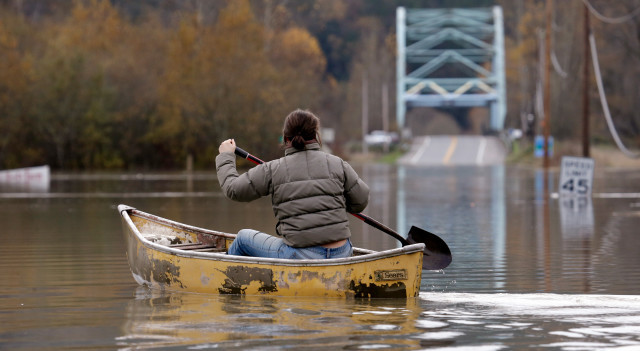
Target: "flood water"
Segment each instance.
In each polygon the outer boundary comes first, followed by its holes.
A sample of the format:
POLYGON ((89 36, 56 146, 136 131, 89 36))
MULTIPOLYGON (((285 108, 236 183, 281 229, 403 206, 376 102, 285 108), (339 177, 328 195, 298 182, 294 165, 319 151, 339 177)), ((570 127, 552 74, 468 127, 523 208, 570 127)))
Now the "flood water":
MULTIPOLYGON (((180 349, 330 350, 337 349, 469 350, 480 351, 530 349, 559 350, 640 350, 640 170, 596 170, 592 198, 562 198, 557 196, 558 172, 505 166, 416 168, 375 164, 355 167, 371 188, 371 202, 365 213, 405 235, 413 224, 437 234, 450 245, 454 262, 443 271, 424 271, 419 299, 344 300, 340 299, 205 295, 155 291, 136 285, 128 268, 117 204, 127 204, 141 210, 184 223, 229 232, 249 227, 272 233, 275 223, 268 198, 248 204, 227 201, 220 193, 214 173, 116 174, 52 174, 49 190, 0 187, 0 350, 180 349)), ((376 250, 397 247, 396 240, 352 218, 353 245, 376 250)))

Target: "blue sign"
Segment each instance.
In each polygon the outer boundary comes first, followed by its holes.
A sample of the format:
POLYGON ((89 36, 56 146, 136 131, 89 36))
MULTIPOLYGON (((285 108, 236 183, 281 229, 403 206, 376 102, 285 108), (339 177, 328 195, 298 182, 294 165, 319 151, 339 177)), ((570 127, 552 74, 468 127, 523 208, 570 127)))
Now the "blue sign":
MULTIPOLYGON (((538 158, 544 157, 544 136, 538 135, 537 135, 534 140, 534 155, 537 159, 538 158)), ((551 135, 548 140, 548 154, 550 158, 553 154, 553 138, 551 135)))

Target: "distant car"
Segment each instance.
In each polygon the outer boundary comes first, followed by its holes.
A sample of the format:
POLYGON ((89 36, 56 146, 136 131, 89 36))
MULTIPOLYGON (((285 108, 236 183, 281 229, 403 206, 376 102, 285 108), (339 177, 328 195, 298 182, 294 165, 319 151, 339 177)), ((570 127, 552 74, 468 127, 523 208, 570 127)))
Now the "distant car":
POLYGON ((510 139, 513 140, 520 139, 523 135, 523 133, 521 129, 515 129, 511 128, 507 130, 507 134, 510 139))
POLYGON ((367 135, 366 135, 364 139, 366 144, 371 146, 378 145, 390 145, 398 141, 398 134, 394 132, 387 132, 379 130, 376 130, 367 135))

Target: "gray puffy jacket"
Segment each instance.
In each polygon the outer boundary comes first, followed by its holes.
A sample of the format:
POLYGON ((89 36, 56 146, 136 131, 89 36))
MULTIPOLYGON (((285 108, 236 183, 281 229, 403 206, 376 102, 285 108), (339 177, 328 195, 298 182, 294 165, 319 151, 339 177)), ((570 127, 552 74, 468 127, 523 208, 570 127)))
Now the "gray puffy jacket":
POLYGON ((248 202, 271 194, 274 213, 278 221, 275 231, 283 237, 285 244, 294 247, 303 247, 314 246, 349 238, 351 234, 348 225, 348 212, 356 213, 364 210, 368 203, 369 189, 349 164, 338 157, 321 151, 318 143, 307 144, 305 151, 292 148, 285 149, 285 157, 259 165, 240 176, 236 170, 235 155, 229 152, 220 154, 216 157, 216 166, 218 179, 224 193, 229 198, 236 201, 248 202))

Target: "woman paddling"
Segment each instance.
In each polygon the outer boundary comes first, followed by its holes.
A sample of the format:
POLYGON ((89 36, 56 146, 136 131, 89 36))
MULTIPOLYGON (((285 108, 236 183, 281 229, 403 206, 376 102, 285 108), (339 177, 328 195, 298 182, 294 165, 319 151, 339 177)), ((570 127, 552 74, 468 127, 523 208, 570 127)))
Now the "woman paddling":
POLYGON ((285 157, 262 164, 241 175, 237 172, 234 153, 236 145, 232 138, 221 143, 216 161, 217 176, 224 194, 229 198, 236 201, 248 202, 271 194, 274 213, 277 219, 276 231, 278 237, 250 229, 241 229, 227 253, 233 255, 302 259, 339 258, 351 256, 352 252, 348 222, 348 212, 355 213, 363 211, 368 203, 369 189, 349 164, 338 157, 320 150, 319 119, 310 112, 297 109, 286 117, 283 130, 285 157))

